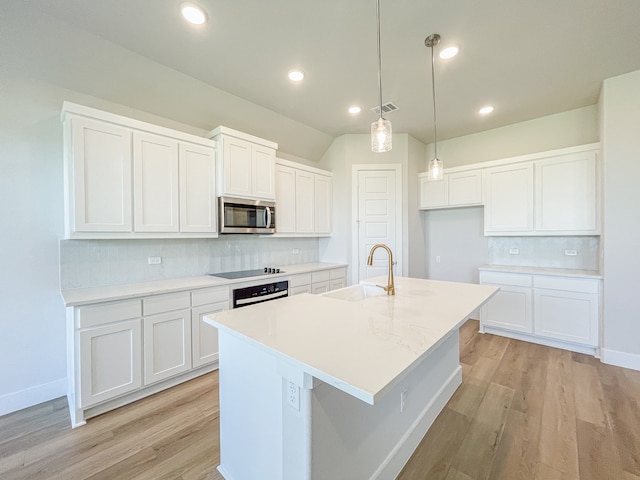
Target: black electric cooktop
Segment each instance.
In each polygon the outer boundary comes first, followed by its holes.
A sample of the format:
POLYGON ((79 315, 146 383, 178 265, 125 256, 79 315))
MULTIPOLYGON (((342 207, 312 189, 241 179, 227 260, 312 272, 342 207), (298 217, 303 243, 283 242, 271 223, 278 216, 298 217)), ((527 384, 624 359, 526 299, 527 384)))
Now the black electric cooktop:
POLYGON ((229 272, 225 272, 210 274, 212 276, 221 277, 227 279, 234 279, 250 277, 258 276, 269 275, 276 273, 286 273, 278 268, 266 267, 262 269, 229 272))

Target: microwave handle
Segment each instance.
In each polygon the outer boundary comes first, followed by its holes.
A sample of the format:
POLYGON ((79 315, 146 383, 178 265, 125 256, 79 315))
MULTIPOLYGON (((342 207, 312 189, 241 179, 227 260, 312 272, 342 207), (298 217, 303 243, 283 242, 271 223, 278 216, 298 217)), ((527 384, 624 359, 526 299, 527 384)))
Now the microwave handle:
POLYGON ((271 208, 267 206, 268 207, 265 207, 266 218, 266 222, 265 226, 268 228, 272 227, 271 226, 271 220, 272 216, 271 212, 271 208))

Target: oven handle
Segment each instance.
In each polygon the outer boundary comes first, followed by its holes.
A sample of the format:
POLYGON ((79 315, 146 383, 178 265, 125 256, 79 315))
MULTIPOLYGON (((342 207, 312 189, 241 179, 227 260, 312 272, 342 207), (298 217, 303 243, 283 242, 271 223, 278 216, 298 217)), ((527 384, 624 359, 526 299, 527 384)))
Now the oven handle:
POLYGON ((254 297, 243 299, 239 299, 234 303, 237 305, 246 305, 254 303, 257 303, 278 298, 284 296, 288 296, 288 289, 283 291, 277 292, 270 294, 254 297))
POLYGON ((271 226, 271 219, 272 217, 271 212, 271 208, 267 206, 266 208, 265 206, 266 216, 266 223, 265 227, 268 228, 272 227, 271 226))

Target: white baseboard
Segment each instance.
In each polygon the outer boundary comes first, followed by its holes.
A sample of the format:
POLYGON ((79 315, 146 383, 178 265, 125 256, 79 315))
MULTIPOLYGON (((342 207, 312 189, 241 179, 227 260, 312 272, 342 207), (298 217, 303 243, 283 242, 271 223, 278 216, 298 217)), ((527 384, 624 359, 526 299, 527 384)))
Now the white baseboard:
POLYGON ((0 396, 0 416, 4 415, 45 402, 63 396, 67 395, 67 379, 64 378, 44 384, 38 385, 22 390, 0 396))
POLYGON ((460 366, 454 371, 425 408, 397 445, 370 479, 375 480, 391 478, 395 478, 400 472, 411 456, 435 420, 462 382, 462 369, 460 366))
POLYGON ((601 348, 601 361, 608 364, 640 371, 640 354, 635 354, 624 352, 603 348, 601 348))

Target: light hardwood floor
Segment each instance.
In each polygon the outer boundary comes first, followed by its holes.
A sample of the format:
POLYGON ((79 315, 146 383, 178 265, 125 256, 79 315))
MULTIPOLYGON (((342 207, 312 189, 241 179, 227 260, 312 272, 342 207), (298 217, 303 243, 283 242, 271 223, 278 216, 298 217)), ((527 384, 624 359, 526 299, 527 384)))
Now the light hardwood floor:
MULTIPOLYGON (((478 479, 533 480, 577 479, 586 480, 640 480, 640 372, 605 365, 591 357, 477 332, 478 324, 472 319, 461 328, 461 361, 463 368, 463 383, 437 419, 398 478, 402 480, 474 480, 478 479)), ((58 399, 0 418, 0 480, 72 479, 184 479, 223 480, 215 469, 219 461, 219 420, 217 371, 143 400, 90 420, 86 426, 71 430, 65 399, 58 399)))

